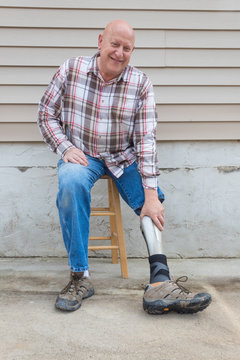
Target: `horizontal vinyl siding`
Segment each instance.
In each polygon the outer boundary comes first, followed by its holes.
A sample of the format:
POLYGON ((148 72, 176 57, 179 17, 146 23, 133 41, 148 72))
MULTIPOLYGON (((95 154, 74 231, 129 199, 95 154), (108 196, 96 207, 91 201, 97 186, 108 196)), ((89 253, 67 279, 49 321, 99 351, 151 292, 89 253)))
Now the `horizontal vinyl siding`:
MULTIPOLYGON (((157 104, 200 104, 203 102, 206 104, 220 104, 224 103, 231 104, 235 104, 239 102, 240 96, 240 87, 236 86, 221 87, 213 86, 209 87, 205 86, 154 86, 155 97, 157 104)), ((42 96, 46 86, 32 86, 12 85, 14 86, 5 85, 0 87, 0 103, 5 104, 7 103, 12 104, 36 104, 42 96)))
MULTIPOLYGON (((236 30, 223 31, 219 30, 207 30, 203 31, 195 30, 155 30, 149 29, 145 30, 136 29, 135 31, 137 48, 209 48, 207 49, 216 48, 234 48, 239 49, 239 43, 240 31, 236 30)), ((103 28, 93 29, 47 29, 31 28, 30 32, 28 28, 15 27, 13 28, 0 28, 0 32, 1 46, 7 46, 46 47, 75 47, 96 48, 96 39, 103 28)))
MULTIPOLYGON (((188 11, 193 10, 200 11, 198 10, 209 11, 231 11, 240 10, 240 4, 238 0, 203 0, 199 1, 191 0, 152 0, 148 2, 145 0, 120 0, 103 0, 90 0, 81 3, 81 8, 95 9, 93 8, 102 9, 125 9, 132 10, 139 9, 148 11, 152 9, 157 10, 184 10, 188 11)), ((0 0, 0 6, 15 7, 48 8, 58 8, 79 9, 79 0, 68 0, 66 5, 66 0, 56 0, 52 1, 46 0, 10 0, 0 0)))
MULTIPOLYGON (((1 26, 12 27, 67 28, 102 28, 113 19, 119 18, 124 19, 131 24, 134 28, 167 29, 230 29, 239 29, 240 16, 240 12, 219 12, 193 11, 172 11, 150 10, 146 11, 137 9, 133 11, 129 10, 95 9, 46 9, 6 8, 2 8, 0 14, 0 20, 1 26)), ((110 1, 108 6, 111 6, 110 1)))
MULTIPOLYGON (((211 69, 207 68, 171 68, 169 67, 157 68, 139 67, 139 69, 146 73, 151 79, 153 84, 157 86, 170 85, 174 86, 183 85, 190 86, 188 85, 217 86, 215 85, 224 86, 240 85, 240 68, 218 68, 211 69)), ((14 66, 5 66, 0 68, 0 85, 42 85, 47 86, 55 71, 57 71, 57 67, 36 67, 30 66, 26 67, 14 66)))
MULTIPOLYGON (((240 49, 228 49, 227 51, 223 49, 168 49, 151 49, 148 50, 144 49, 135 49, 132 55, 131 64, 138 67, 207 67, 238 67, 240 63, 240 49)), ((56 66, 62 63, 66 58, 78 56, 80 54, 84 56, 92 55, 96 52, 97 48, 57 48, 35 47, 21 47, 0 47, 0 66, 5 66, 9 65, 14 66, 56 66)))
MULTIPOLYGON (((240 122, 240 105, 230 104, 226 105, 220 104, 222 105, 202 105, 192 104, 194 105, 184 104, 180 105, 178 104, 162 105, 157 105, 157 109, 159 116, 159 122, 171 123, 180 122, 178 123, 187 122, 219 122, 240 122)), ((0 111, 1 115, 0 119, 0 123, 12 123, 10 122, 18 123, 25 122, 32 123, 36 117, 37 111, 37 105, 33 104, 11 104, 0 104, 0 111)))
MULTIPOLYGON (((240 122, 209 122, 205 123, 196 121, 194 122, 180 122, 161 122, 161 126, 157 129, 157 136, 158 140, 219 140, 220 137, 223 140, 229 140, 229 137, 234 138, 240 131, 240 122), (226 127, 228 128, 226 133, 226 127)), ((9 123, 0 123, 0 142, 36 142, 41 141, 41 137, 35 124, 31 123, 16 123, 13 122, 9 123)))
POLYGON ((14 1, 0 1, 0 141, 41 141, 36 122, 37 104, 58 66, 69 57, 94 54, 97 49, 97 36, 111 19, 121 18, 127 21, 134 27, 136 34, 136 48, 132 56, 131 63, 149 75, 154 85, 159 121, 157 135, 158 140, 208 140, 239 139, 240 129, 240 2, 219 0, 197 1, 179 0, 171 1, 155 0, 148 3, 144 1, 89 1, 80 5, 79 1, 14 1))

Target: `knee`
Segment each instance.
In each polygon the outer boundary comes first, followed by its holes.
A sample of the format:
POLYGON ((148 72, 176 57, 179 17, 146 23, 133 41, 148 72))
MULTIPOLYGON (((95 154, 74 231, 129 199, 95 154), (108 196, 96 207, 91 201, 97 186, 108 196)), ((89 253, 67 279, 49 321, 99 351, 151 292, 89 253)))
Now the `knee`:
POLYGON ((71 179, 63 179, 59 188, 58 198, 61 199, 62 205, 64 205, 64 207, 70 206, 76 199, 83 199, 81 200, 88 198, 90 195, 90 190, 88 185, 85 179, 80 179, 75 177, 71 179))
POLYGON ((83 191, 87 191, 89 187, 88 184, 88 183, 84 177, 80 177, 72 176, 74 177, 68 176, 67 177, 63 177, 59 182, 59 189, 64 192, 69 193, 74 193, 83 191))
POLYGON ((88 197, 90 193, 90 188, 89 183, 86 176, 83 175, 85 174, 80 174, 75 172, 70 169, 71 170, 66 172, 66 171, 59 173, 59 190, 57 199, 57 203, 66 208, 73 205, 71 204, 77 199, 75 198, 80 199, 87 196, 88 197))
POLYGON ((82 208, 84 203, 86 208, 88 208, 90 203, 90 192, 83 181, 74 181, 74 180, 70 182, 64 181, 63 181, 62 185, 59 189, 59 191, 57 197, 57 206, 60 212, 61 211, 62 211, 66 214, 74 213, 74 212, 78 211, 80 205, 82 208))
POLYGON ((84 166, 79 165, 79 166, 71 163, 67 163, 59 169, 58 175, 59 181, 59 189, 67 193, 70 193, 83 190, 87 190, 89 187, 87 174, 84 166))

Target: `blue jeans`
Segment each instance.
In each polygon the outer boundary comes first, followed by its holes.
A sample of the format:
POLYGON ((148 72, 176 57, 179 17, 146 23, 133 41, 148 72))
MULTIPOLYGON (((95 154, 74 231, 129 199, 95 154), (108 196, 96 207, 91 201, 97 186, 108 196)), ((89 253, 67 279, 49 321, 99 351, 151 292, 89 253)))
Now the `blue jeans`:
MULTIPOLYGON (((139 215, 144 202, 144 191, 140 175, 137 169, 136 162, 126 168, 123 175, 117 178, 109 171, 103 160, 97 159, 86 155, 89 162, 89 166, 84 166, 79 164, 65 163, 60 159, 58 167, 59 191, 57 197, 57 204, 62 232, 65 245, 68 254, 70 269, 74 272, 84 271, 89 269, 88 262, 88 249, 89 225, 91 206, 91 190, 95 182, 105 174, 109 175, 115 182, 120 194, 127 204, 139 215)), ((158 187, 158 193, 160 201, 164 201, 164 195, 158 187)))

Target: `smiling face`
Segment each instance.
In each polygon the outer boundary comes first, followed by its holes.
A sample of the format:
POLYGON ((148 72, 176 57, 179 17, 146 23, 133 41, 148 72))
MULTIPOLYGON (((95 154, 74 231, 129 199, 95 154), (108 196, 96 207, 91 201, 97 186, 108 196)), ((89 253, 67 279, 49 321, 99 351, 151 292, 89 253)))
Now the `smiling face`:
POLYGON ((132 28, 126 23, 124 21, 116 20, 107 25, 104 31, 104 33, 99 35, 98 42, 98 47, 100 54, 97 60, 99 69, 102 76, 105 81, 109 81, 119 76, 124 69, 128 64, 130 60, 131 55, 134 49, 134 33, 132 28))

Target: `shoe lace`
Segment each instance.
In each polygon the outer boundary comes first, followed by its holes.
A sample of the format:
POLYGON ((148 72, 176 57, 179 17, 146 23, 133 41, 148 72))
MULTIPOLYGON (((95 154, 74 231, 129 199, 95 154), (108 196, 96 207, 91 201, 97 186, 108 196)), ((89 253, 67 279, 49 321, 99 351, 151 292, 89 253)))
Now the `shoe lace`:
POLYGON ((71 293, 74 289, 74 281, 72 278, 66 286, 61 292, 63 294, 65 294, 69 292, 70 291, 71 293))
POLYGON ((74 291, 75 290, 77 294, 85 292, 84 291, 85 288, 86 290, 86 285, 84 283, 84 278, 76 279, 72 278, 66 286, 61 292, 62 294, 73 293, 74 291))
POLYGON ((181 284, 180 283, 186 282, 188 281, 188 277, 186 276, 182 276, 178 278, 177 278, 175 282, 179 288, 180 288, 182 292, 184 292, 188 294, 192 292, 190 290, 186 288, 181 284))

